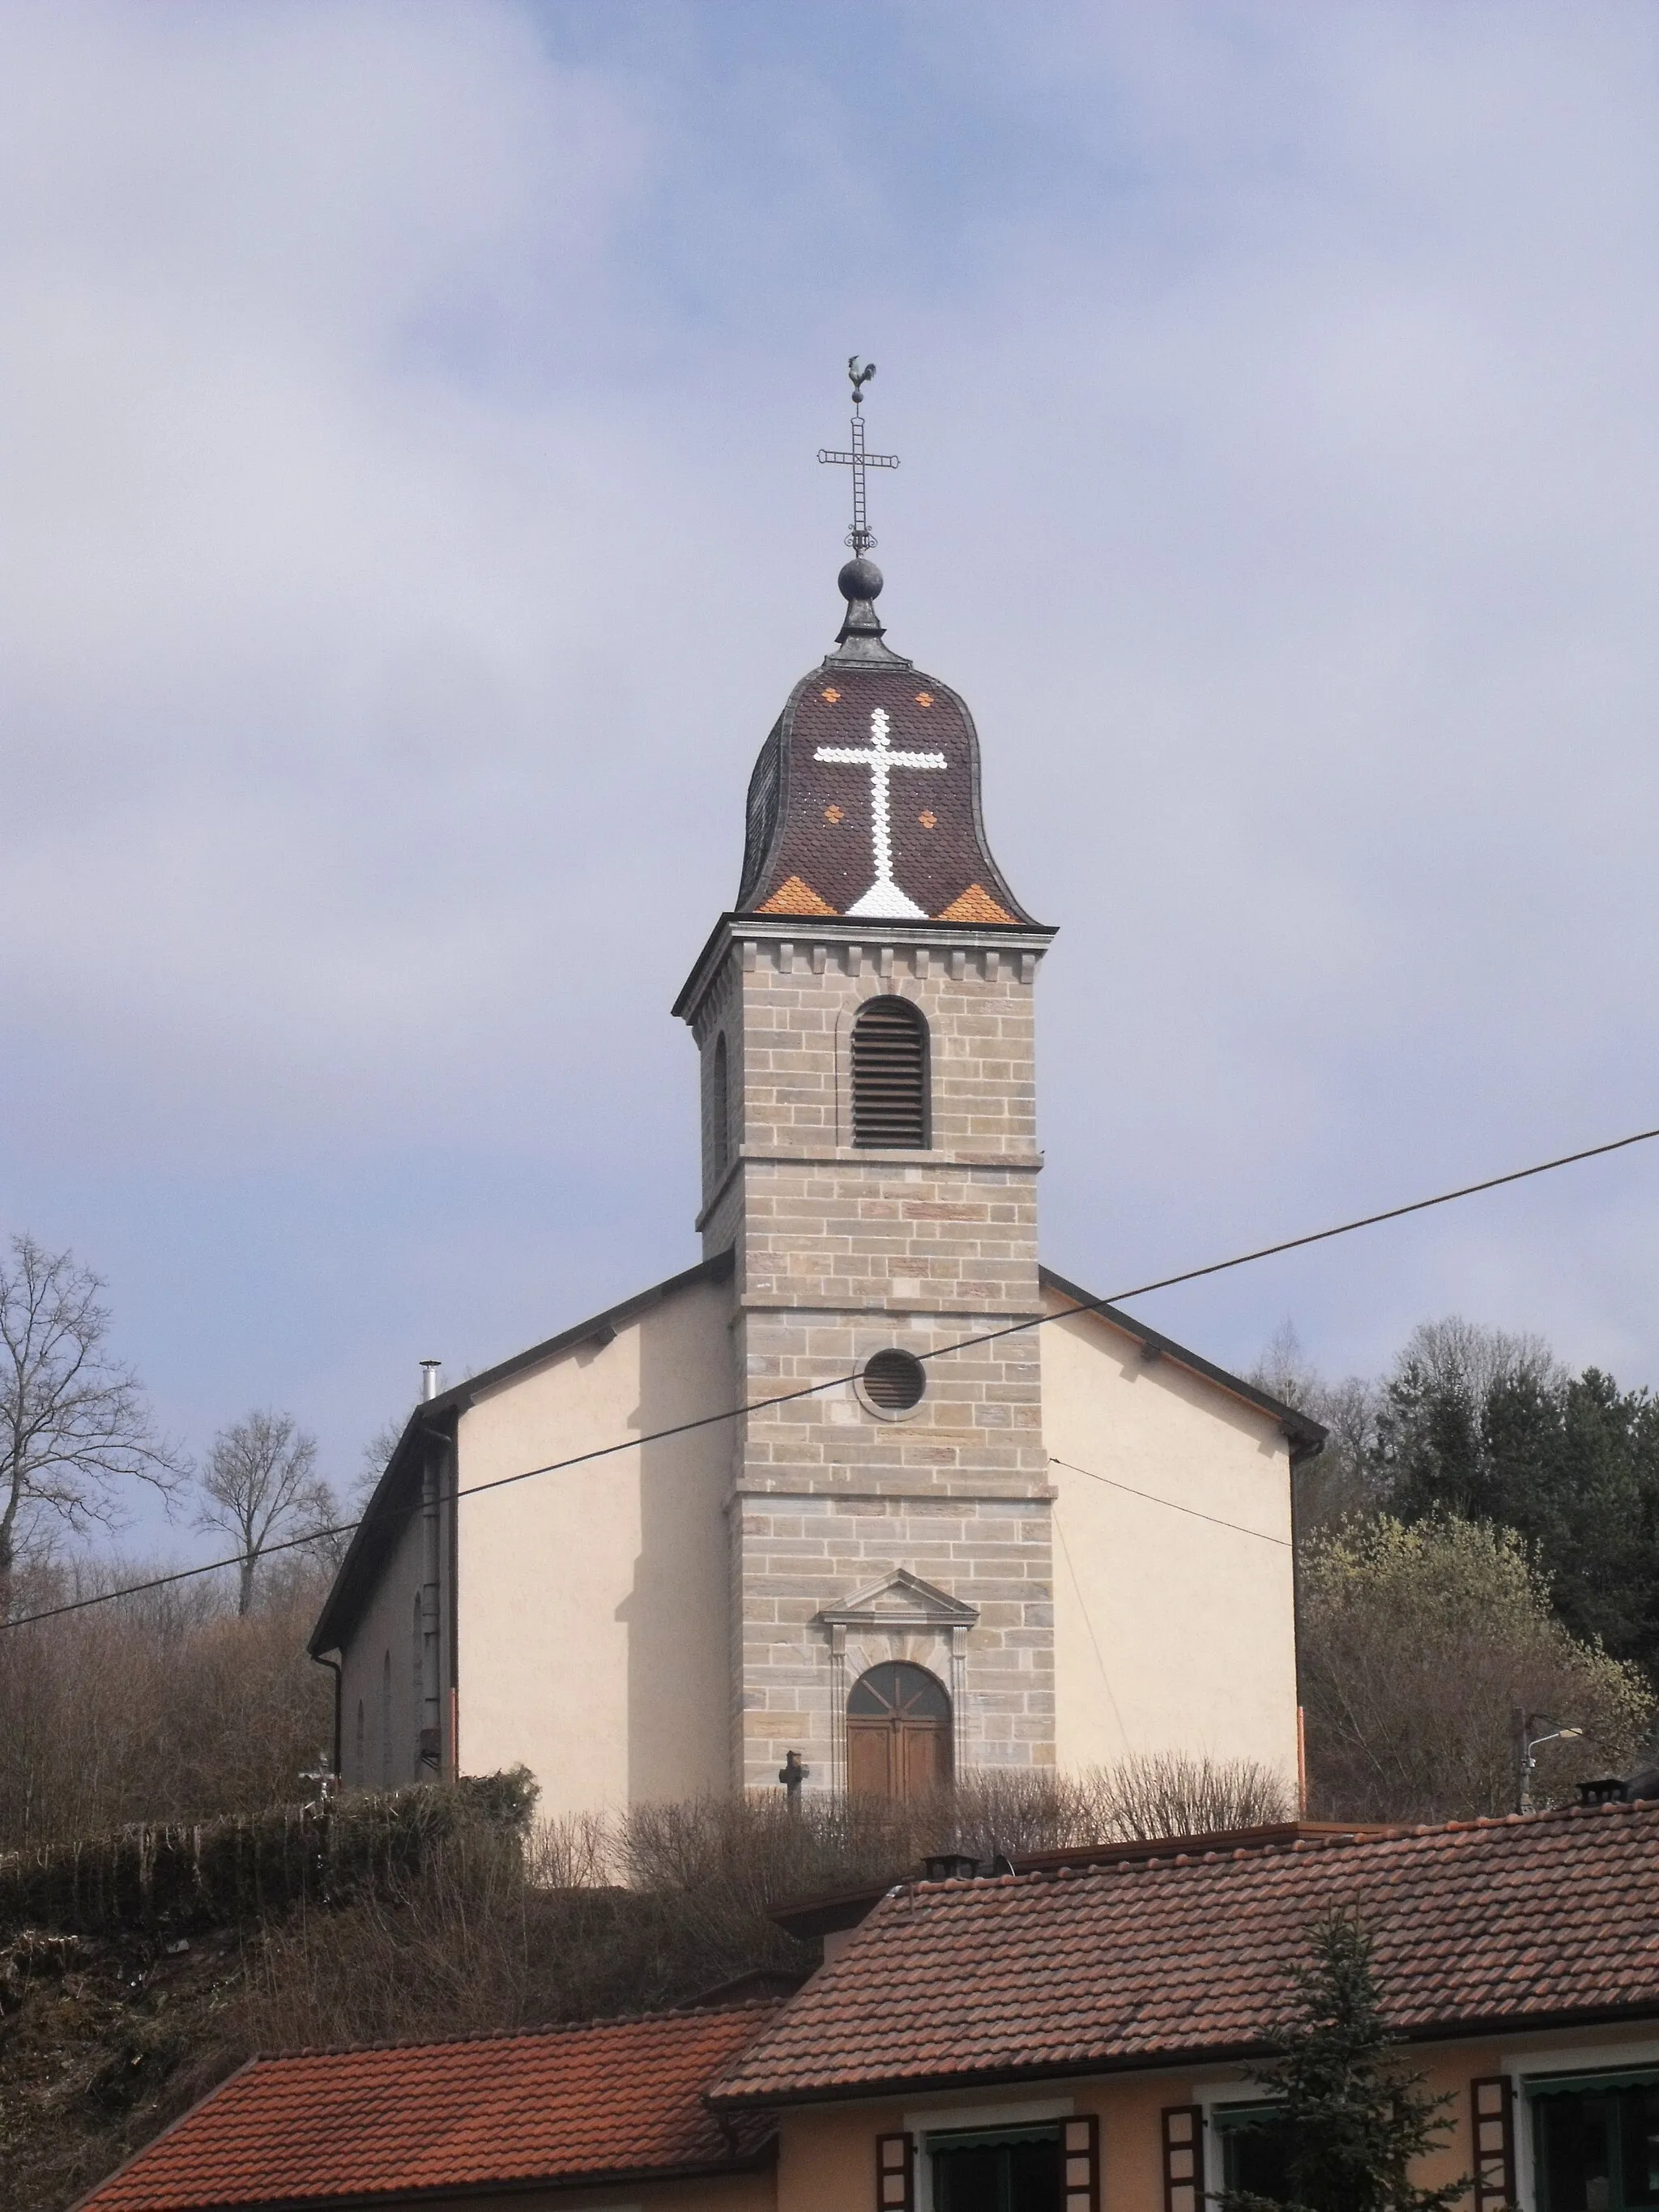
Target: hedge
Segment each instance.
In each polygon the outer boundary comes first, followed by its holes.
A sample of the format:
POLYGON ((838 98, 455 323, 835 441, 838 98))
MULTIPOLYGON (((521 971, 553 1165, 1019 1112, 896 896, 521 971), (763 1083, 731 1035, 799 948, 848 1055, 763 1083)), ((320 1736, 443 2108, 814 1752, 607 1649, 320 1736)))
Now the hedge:
POLYGON ((446 1785, 428 1784, 386 1794, 360 1794, 188 1825, 138 1824, 90 1838, 45 1845, 0 1856, 0 1935, 25 1925, 79 1933, 173 1929, 252 1923, 281 1915, 301 1901, 325 1905, 391 1887, 417 1872, 432 1849, 469 1823, 522 1829, 534 1800, 534 1783, 521 1771, 446 1785))

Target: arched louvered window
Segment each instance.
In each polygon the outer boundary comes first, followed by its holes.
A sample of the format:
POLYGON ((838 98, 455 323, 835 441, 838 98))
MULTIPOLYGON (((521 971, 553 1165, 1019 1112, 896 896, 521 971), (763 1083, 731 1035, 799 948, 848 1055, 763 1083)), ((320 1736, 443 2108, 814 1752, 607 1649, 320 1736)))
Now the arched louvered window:
POLYGON ((928 1033, 925 1018, 910 1001, 896 995, 884 995, 866 1001, 854 1022, 851 1046, 853 1144, 860 1147, 925 1148, 929 1143, 928 1033))
POLYGON ((709 1109, 713 1171, 716 1181, 724 1176, 730 1158, 730 1096, 726 1038, 723 1032, 716 1037, 710 1066, 709 1109))

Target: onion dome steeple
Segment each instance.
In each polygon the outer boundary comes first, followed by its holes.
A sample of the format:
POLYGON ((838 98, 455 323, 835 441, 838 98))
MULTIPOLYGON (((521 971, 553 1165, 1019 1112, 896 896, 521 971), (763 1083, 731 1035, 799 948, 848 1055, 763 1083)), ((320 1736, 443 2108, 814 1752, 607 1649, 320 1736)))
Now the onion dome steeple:
POLYGON ((750 784, 744 874, 733 911, 781 915, 934 921, 982 926, 1031 926, 990 854, 981 816, 978 742, 971 715, 958 695, 888 647, 876 605, 884 580, 868 552, 875 542, 866 521, 864 475, 867 466, 897 466, 896 457, 866 453, 860 388, 875 371, 849 363, 855 410, 850 452, 820 451, 819 460, 850 465, 854 481, 853 555, 836 579, 847 607, 833 653, 796 685, 759 755, 750 784))

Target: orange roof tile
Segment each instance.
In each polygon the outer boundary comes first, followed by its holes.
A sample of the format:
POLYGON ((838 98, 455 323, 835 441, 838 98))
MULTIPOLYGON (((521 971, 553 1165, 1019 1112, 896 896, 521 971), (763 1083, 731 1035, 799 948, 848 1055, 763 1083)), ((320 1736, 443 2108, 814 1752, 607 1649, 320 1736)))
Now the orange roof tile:
POLYGON ((212 2212, 222 2207, 303 2204, 543 2179, 642 2179, 753 2165, 769 2150, 769 2123, 743 2121, 731 2141, 703 2103, 704 2088, 778 2013, 774 2003, 615 2021, 462 2040, 293 2054, 253 2060, 81 2203, 84 2212, 212 2212))
POLYGON ((1571 1809, 1521 1819, 1231 1847, 1079 1869, 904 1887, 879 1903, 842 1949, 728 2070, 712 2096, 726 2111, 962 2082, 1212 2059, 1257 2051, 1286 2001, 1285 1964, 1304 1955, 1310 1923, 1332 1905, 1358 1910, 1372 1932, 1389 2017, 1401 2033, 1429 2036, 1659 2013, 1659 1804, 1571 1809))

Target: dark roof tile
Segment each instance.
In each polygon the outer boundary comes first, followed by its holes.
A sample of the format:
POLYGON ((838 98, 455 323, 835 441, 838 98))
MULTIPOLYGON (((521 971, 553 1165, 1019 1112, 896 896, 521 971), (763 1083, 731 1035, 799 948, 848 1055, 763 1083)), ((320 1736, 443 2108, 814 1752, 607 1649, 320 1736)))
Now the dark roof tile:
POLYGON ((1312 1921, 1333 1905, 1358 1911, 1373 1934, 1389 2019, 1405 2034, 1471 2033, 1484 2023, 1659 2013, 1659 1805, 1572 1809, 1538 1816, 1205 1851, 987 1881, 912 1885, 884 1899, 838 1955, 726 2074, 714 2094, 728 2109, 1066 2069, 1161 2064, 1260 2048, 1286 1998, 1285 1965, 1303 1953, 1312 1921))

